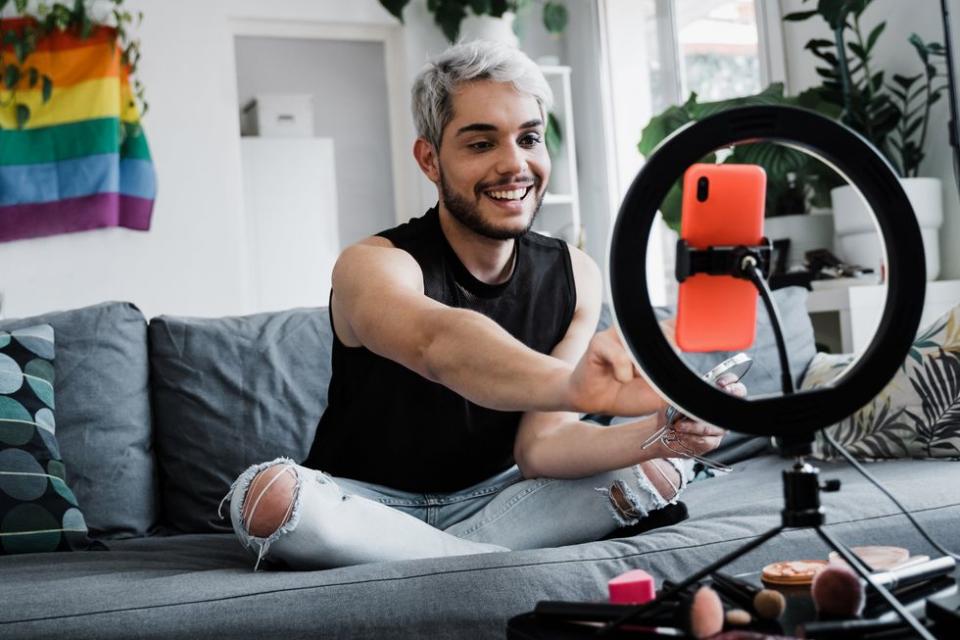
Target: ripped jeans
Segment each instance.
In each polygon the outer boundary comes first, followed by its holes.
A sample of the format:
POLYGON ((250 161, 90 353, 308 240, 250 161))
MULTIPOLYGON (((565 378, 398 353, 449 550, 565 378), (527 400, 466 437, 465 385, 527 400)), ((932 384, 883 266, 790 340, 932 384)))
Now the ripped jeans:
MULTIPOLYGON (((676 501, 661 497, 639 466, 611 471, 580 479, 524 479, 516 465, 474 486, 453 493, 433 494, 410 493, 359 481, 335 477, 296 464, 287 457, 249 467, 235 481, 221 503, 229 501, 229 515, 240 543, 256 557, 255 571, 263 561, 278 562, 294 569, 322 569, 372 562, 461 555, 561 546, 597 540, 620 527, 635 524, 651 511, 676 501), (250 535, 241 515, 250 484, 261 470, 279 464, 291 466, 297 478, 289 519, 267 538, 250 535)), ((668 459, 681 476, 681 492, 691 476, 690 460, 668 459)))

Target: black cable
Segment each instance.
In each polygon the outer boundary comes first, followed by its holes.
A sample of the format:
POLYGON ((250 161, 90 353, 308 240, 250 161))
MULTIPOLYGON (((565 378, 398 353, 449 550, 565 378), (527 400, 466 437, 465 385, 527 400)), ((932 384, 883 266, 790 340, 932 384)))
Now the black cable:
POLYGON ((768 285, 762 276, 755 261, 747 258, 741 266, 742 271, 757 288, 765 304, 776 341, 781 368, 781 383, 783 394, 787 395, 795 393, 794 384, 789 367, 789 362, 781 327, 781 318, 778 310, 772 299, 772 295, 768 285))
POLYGON ((834 439, 825 428, 823 432, 825 438, 841 455, 851 465, 862 475, 873 484, 896 505, 927 541, 942 554, 952 557, 956 560, 960 560, 960 556, 948 550, 935 541, 917 521, 898 499, 890 492, 875 478, 839 443, 834 439))

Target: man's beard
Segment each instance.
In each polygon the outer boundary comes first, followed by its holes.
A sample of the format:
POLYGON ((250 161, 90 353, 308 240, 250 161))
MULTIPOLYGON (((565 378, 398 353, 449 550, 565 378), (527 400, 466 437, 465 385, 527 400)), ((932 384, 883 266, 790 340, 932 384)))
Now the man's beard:
POLYGON ((536 206, 528 222, 523 229, 519 230, 498 228, 483 218, 476 203, 469 200, 452 191, 447 184, 441 170, 440 175, 441 198, 444 204, 453 217, 470 230, 483 237, 495 240, 509 240, 521 237, 530 230, 542 205, 542 197, 537 196, 541 182, 535 178, 534 183, 528 196, 536 198, 536 206))

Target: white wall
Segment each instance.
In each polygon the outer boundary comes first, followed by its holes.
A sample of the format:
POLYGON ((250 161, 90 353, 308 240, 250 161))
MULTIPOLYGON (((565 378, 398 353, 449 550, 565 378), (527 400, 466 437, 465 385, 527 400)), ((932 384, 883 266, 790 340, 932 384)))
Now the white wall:
MULTIPOLYGON (((151 231, 144 233, 121 229, 108 229, 0 244, 0 291, 5 297, 3 316, 14 317, 117 299, 134 301, 148 317, 162 313, 207 316, 245 313, 250 309, 246 265, 234 47, 231 18, 387 26, 402 30, 407 72, 406 87, 426 58, 426 49, 443 47, 443 36, 429 24, 414 21, 405 29, 374 0, 203 0, 129 0, 131 11, 143 10, 145 18, 139 30, 143 53, 139 74, 146 88, 150 109, 144 124, 158 174, 158 194, 151 231)), ((421 213, 422 194, 413 189, 410 198, 410 216, 421 213)), ((406 170, 411 185, 420 179, 412 160, 406 170)), ((412 147, 412 123, 405 135, 412 147)))
MULTIPOLYGON (((887 80, 894 74, 915 75, 921 71, 916 53, 906 40, 914 31, 925 41, 944 41, 939 1, 907 2, 903 0, 875 0, 861 17, 861 26, 867 34, 879 22, 886 21, 887 25, 880 37, 873 57, 876 67, 884 70, 887 80)), ((926 158, 920 168, 921 175, 941 178, 944 189, 944 221, 940 239, 942 264, 939 279, 960 279, 960 200, 952 166, 952 151, 948 143, 947 126, 949 109, 945 95, 932 111, 926 158)), ((790 93, 795 94, 820 82, 815 70, 814 56, 802 47, 813 37, 832 38, 829 28, 821 18, 813 18, 799 23, 784 23, 784 44, 790 93)), ((811 3, 804 3, 800 0, 779 0, 783 14, 812 8, 811 3)), ((960 1, 950 0, 952 17, 951 28, 956 39, 960 35, 960 1)))
MULTIPOLYGON (((404 78, 397 79, 406 92, 427 58, 448 45, 426 10, 425 0, 415 0, 407 8, 403 27, 374 0, 128 0, 130 11, 144 11, 144 20, 138 31, 143 48, 140 72, 151 108, 144 124, 158 174, 158 192, 151 231, 145 233, 121 229, 108 229, 0 244, 0 292, 4 297, 3 317, 18 317, 112 300, 132 300, 149 317, 161 314, 213 316, 247 313, 251 308, 243 209, 233 21, 251 21, 376 26, 400 31, 404 78)), ((417 216, 436 201, 435 187, 421 176, 410 154, 415 132, 407 112, 401 137, 407 144, 400 155, 411 160, 401 169, 406 185, 410 185, 401 217, 417 216)), ((525 30, 521 45, 532 57, 565 54, 564 40, 543 33, 538 9, 519 16, 525 30)))
POLYGON ((237 37, 236 42, 239 107, 259 94, 308 94, 313 96, 313 136, 331 138, 335 148, 339 237, 339 246, 344 247, 394 224, 395 220, 392 168, 391 164, 389 106, 383 43, 374 41, 322 40, 293 38, 237 37))

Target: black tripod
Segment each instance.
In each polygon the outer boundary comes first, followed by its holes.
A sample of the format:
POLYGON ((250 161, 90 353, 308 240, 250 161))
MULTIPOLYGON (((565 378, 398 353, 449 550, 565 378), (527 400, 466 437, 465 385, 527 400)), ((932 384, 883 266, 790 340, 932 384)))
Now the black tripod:
POLYGON ((782 519, 781 524, 697 572, 679 583, 664 590, 656 600, 627 612, 622 617, 607 624, 598 635, 604 635, 642 616, 658 603, 675 595, 765 543, 787 528, 812 528, 827 545, 834 550, 871 586, 879 592, 884 599, 919 636, 928 640, 935 640, 934 636, 904 607, 888 589, 872 580, 870 571, 856 555, 823 528, 825 518, 820 502, 820 491, 834 492, 840 490, 840 481, 829 480, 821 486, 817 468, 805 462, 799 455, 794 466, 782 472, 785 506, 781 513, 782 519))
MULTIPOLYGON (((781 451, 795 457, 794 466, 782 473, 785 507, 781 513, 781 524, 694 574, 678 584, 664 590, 656 600, 634 608, 601 629, 598 635, 606 635, 650 611, 662 601, 673 596, 763 544, 787 528, 812 528, 825 543, 842 557, 853 570, 881 595, 919 637, 929 640, 937 640, 885 587, 873 581, 870 569, 845 546, 824 529, 825 517, 820 502, 820 491, 834 492, 840 489, 840 480, 830 480, 821 486, 818 469, 804 461, 804 456, 810 455, 813 438, 812 434, 791 438, 780 438, 781 451)), ((726 274, 749 280, 756 286, 764 302, 775 335, 781 366, 782 389, 785 395, 794 393, 794 387, 781 328, 780 316, 762 273, 769 263, 769 243, 759 246, 713 247, 703 250, 692 249, 682 238, 678 243, 676 271, 680 280, 697 273, 716 275, 726 274)))

